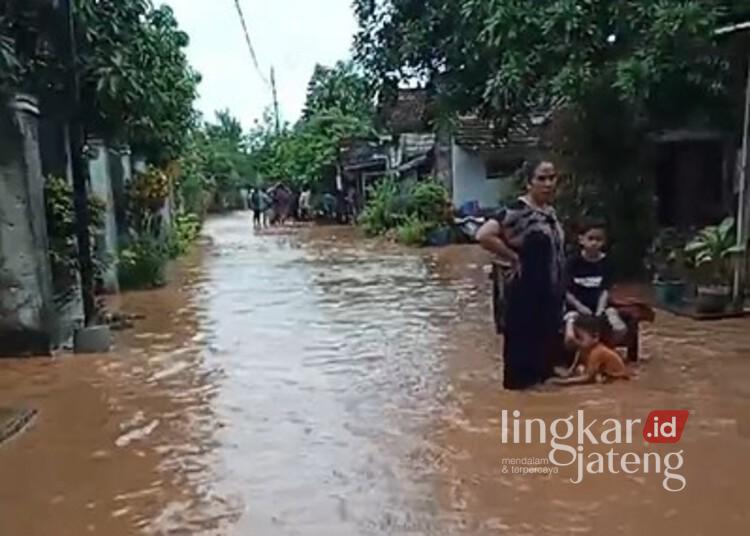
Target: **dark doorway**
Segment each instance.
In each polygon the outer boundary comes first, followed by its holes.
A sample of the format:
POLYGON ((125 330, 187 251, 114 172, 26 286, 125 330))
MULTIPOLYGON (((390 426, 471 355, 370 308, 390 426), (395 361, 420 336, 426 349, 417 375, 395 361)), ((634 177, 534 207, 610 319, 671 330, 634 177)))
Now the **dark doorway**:
POLYGON ((724 215, 723 182, 723 147, 721 141, 684 141, 660 144, 657 168, 657 177, 658 217, 660 225, 666 227, 689 228, 714 223, 724 215))

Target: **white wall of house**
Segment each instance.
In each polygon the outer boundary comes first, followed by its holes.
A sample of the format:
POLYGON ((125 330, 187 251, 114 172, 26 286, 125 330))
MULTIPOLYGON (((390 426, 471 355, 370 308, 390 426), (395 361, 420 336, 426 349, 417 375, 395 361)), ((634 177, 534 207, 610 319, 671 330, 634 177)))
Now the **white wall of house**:
POLYGON ((481 156, 477 153, 466 149, 454 143, 452 149, 453 204, 457 207, 471 201, 478 201, 482 208, 498 206, 500 198, 509 187, 509 181, 502 179, 488 179, 486 166, 481 156))

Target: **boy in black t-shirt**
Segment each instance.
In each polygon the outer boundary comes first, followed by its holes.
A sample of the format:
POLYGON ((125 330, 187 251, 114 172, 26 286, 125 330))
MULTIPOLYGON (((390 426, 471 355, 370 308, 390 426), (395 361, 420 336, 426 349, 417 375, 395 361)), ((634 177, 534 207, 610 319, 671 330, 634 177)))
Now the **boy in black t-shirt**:
POLYGON ((613 270, 608 258, 603 251, 606 244, 605 224, 598 222, 589 222, 581 228, 579 235, 580 252, 568 259, 566 270, 568 284, 566 298, 568 312, 565 317, 566 323, 566 340, 570 343, 575 340, 573 324, 576 318, 582 315, 605 316, 616 338, 621 337, 627 328, 616 310, 609 306, 609 294, 613 281, 613 270))

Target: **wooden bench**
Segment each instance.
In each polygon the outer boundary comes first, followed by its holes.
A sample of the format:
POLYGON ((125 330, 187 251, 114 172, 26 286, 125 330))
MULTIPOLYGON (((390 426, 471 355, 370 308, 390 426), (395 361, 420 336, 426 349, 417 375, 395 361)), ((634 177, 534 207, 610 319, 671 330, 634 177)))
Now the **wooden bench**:
MULTIPOLYGON (((611 347, 620 347, 625 348, 628 361, 637 362, 640 357, 640 323, 645 322, 654 322, 655 313, 652 307, 640 300, 624 298, 614 298, 611 305, 616 308, 628 328, 622 340, 615 342, 610 334, 605 335, 604 342, 611 347)), ((493 317, 496 333, 503 334, 504 328, 501 308, 497 306, 503 300, 503 281, 502 263, 493 262, 490 277, 492 284, 492 301, 493 317)))

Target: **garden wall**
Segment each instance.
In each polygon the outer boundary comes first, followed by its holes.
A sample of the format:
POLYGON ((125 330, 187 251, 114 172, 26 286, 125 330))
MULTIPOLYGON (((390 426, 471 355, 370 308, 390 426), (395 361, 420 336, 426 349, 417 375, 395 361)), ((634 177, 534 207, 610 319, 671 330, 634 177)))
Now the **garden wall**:
POLYGON ((48 251, 44 196, 44 185, 38 141, 38 108, 34 98, 18 97, 9 106, 0 108, 0 355, 49 354, 54 322, 52 280, 48 251))

